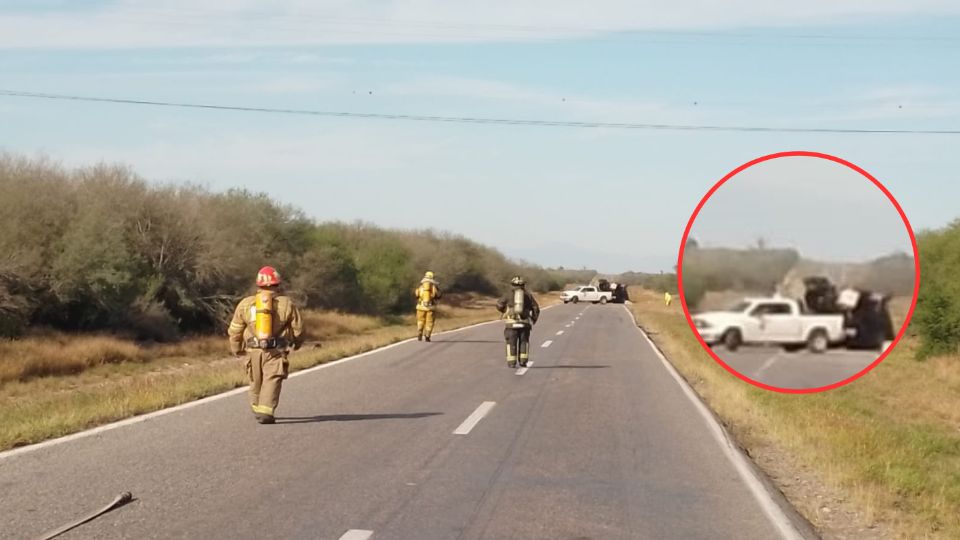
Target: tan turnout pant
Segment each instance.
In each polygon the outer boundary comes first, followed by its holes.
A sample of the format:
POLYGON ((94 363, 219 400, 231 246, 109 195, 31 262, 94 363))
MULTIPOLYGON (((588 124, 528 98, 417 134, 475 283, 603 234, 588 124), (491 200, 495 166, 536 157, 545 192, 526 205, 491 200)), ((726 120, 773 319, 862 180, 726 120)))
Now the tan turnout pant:
POLYGON ((278 404, 283 380, 288 376, 288 363, 285 355, 281 350, 272 350, 253 350, 248 357, 246 365, 247 374, 250 385, 249 392, 251 404, 254 413, 272 416, 278 404))
POLYGON ((432 335, 435 317, 434 316, 434 311, 430 310, 417 310, 417 324, 418 332, 428 337, 432 335))

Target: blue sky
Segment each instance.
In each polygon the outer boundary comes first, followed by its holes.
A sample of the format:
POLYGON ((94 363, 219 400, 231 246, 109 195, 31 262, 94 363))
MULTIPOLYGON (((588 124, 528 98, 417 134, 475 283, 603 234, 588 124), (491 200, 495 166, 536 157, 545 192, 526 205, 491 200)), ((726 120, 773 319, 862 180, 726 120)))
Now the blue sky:
POLYGON ((901 217, 888 197, 868 179, 855 170, 829 160, 805 156, 785 156, 758 163, 740 172, 723 184, 702 208, 691 231, 691 235, 703 247, 742 246, 766 242, 796 249, 807 258, 837 262, 864 262, 890 253, 912 253, 911 242, 901 217))
MULTIPOLYGON (((78 95, 337 111, 613 122, 889 129, 960 129, 960 4, 940 0, 781 3, 737 0, 718 7, 706 1, 603 1, 590 4, 494 1, 474 3, 415 0, 343 2, 179 1, 0 1, 0 89, 78 95)), ((151 181, 200 183, 219 190, 237 186, 267 192, 321 220, 364 220, 391 227, 453 230, 539 264, 596 267, 604 271, 671 269, 684 225, 702 195, 728 171, 759 155, 786 150, 812 150, 838 155, 867 169, 896 195, 916 228, 940 227, 960 215, 960 155, 957 135, 803 134, 625 130, 410 122, 193 110, 0 97, 0 151, 49 156, 71 166, 103 161, 127 163, 151 181), (513 217, 518 200, 531 210, 522 218, 513 217)), ((796 234, 771 235, 774 243, 816 244, 825 257, 844 258, 849 248, 799 226, 796 234)), ((741 242, 733 232, 715 242, 741 242)))

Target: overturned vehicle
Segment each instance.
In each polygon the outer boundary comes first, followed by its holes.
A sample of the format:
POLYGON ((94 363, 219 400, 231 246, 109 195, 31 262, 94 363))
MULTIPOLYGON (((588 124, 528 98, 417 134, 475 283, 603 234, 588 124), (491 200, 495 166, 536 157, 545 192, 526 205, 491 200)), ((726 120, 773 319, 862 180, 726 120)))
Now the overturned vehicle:
POLYGON ((818 276, 804 278, 805 292, 804 299, 808 312, 819 314, 842 314, 844 318, 844 326, 846 333, 845 347, 856 349, 882 349, 885 343, 894 339, 895 334, 888 308, 889 295, 852 288, 848 288, 838 292, 836 287, 828 278, 818 276))
POLYGON ((599 279, 597 287, 600 292, 612 292, 612 296, 611 303, 624 303, 629 300, 626 286, 622 284, 612 283, 605 279, 599 279))

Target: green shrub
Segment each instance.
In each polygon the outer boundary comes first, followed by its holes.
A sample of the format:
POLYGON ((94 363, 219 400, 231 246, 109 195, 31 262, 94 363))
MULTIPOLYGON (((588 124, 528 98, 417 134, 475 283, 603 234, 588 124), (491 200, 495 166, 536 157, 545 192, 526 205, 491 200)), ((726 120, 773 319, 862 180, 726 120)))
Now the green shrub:
POLYGON ((922 279, 913 323, 919 332, 922 342, 918 357, 925 358, 932 355, 956 352, 960 346, 960 278, 960 219, 939 230, 922 232, 918 237, 922 279))
POLYGON ((563 286, 550 271, 532 265, 515 263, 497 251, 457 235, 425 231, 388 231, 365 223, 315 223, 298 209, 275 202, 266 195, 237 189, 217 194, 196 186, 157 186, 146 182, 126 167, 103 165, 69 171, 49 161, 0 156, 0 192, 4 193, 4 204, 0 206, 0 253, 0 335, 17 335, 27 324, 43 324, 65 329, 104 329, 128 331, 143 339, 169 341, 184 333, 223 331, 238 299, 253 290, 253 279, 261 265, 276 266, 285 280, 287 290, 307 306, 388 315, 413 308, 412 291, 425 270, 434 270, 445 291, 493 294, 506 286, 512 273, 526 276, 534 290, 543 291, 563 286))

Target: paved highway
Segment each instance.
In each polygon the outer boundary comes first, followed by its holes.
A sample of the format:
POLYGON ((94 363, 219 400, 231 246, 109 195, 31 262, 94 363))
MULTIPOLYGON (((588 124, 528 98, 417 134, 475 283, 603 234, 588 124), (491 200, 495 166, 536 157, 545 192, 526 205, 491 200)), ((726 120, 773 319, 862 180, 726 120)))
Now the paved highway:
POLYGON ((713 350, 724 362, 741 374, 759 382, 780 388, 799 389, 819 388, 844 380, 859 372, 876 360, 879 355, 876 351, 833 349, 821 354, 812 353, 806 350, 787 352, 783 348, 770 346, 742 347, 734 353, 718 345, 713 350))
POLYGON ((705 419, 619 305, 565 305, 545 310, 533 334, 531 368, 513 371, 505 366, 501 322, 436 336, 433 343, 407 342, 363 357, 299 374, 286 383, 275 426, 255 424, 242 392, 56 444, 0 454, 0 538, 31 538, 100 507, 125 490, 133 493, 135 501, 61 536, 66 539, 165 538, 240 539, 248 538, 363 539, 767 539, 779 537, 774 520, 721 445, 705 419))

